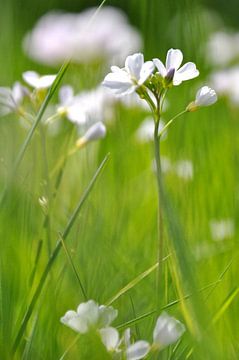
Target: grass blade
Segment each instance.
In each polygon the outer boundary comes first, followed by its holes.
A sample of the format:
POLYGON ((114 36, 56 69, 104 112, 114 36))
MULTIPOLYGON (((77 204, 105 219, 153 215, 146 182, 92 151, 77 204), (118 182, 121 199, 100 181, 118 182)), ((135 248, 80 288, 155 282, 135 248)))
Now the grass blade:
MULTIPOLYGON (((13 354, 15 353, 21 340, 24 333, 29 320, 39 297, 46 281, 47 277, 58 254, 62 246, 62 242, 59 238, 56 245, 51 255, 41 276, 37 287, 33 295, 29 305, 24 316, 18 332, 13 345, 13 354)), ((105 166, 109 159, 109 153, 104 159, 98 168, 86 189, 85 190, 78 203, 68 222, 62 235, 62 236, 65 241, 75 221, 81 210, 83 205, 88 197, 95 183, 105 166)))

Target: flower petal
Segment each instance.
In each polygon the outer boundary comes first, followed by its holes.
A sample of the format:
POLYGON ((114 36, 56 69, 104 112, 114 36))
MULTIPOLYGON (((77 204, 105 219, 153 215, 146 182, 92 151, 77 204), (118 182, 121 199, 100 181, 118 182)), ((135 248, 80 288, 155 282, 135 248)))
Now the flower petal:
POLYGON ((158 346, 166 346, 171 344, 175 342, 181 337, 185 330, 185 328, 183 324, 174 318, 169 316, 166 312, 163 312, 158 318, 153 333, 153 337, 154 343, 158 346))
POLYGON ((162 77, 165 77, 167 75, 167 71, 163 63, 159 59, 155 58, 154 60, 153 58, 153 62, 157 69, 159 73, 162 77))
POLYGON ((50 87, 54 81, 56 77, 56 75, 47 75, 40 77, 39 82, 37 88, 41 89, 45 89, 50 87))
POLYGON ((85 319, 81 318, 75 311, 69 310, 71 311, 67 311, 66 314, 59 320, 65 325, 80 333, 85 333, 88 331, 88 327, 86 322, 85 319))
POLYGON ((167 73, 170 69, 174 69, 177 70, 180 66, 182 62, 183 58, 183 54, 182 54, 181 50, 177 49, 170 49, 167 53, 166 61, 166 65, 167 73))
POLYGON ((73 99, 74 95, 73 88, 71 86, 67 85, 60 87, 59 96, 60 102, 62 105, 66 105, 70 103, 73 99))
POLYGON ((111 307, 104 306, 106 305, 101 305, 99 308, 99 326, 101 327, 105 327, 111 324, 113 321, 118 315, 118 310, 117 310, 110 306, 111 307))
POLYGON ((29 85, 35 88, 39 87, 38 86, 39 81, 40 77, 40 76, 37 72, 33 71, 27 71, 23 73, 22 76, 25 82, 29 85))
POLYGON ((192 79, 198 76, 199 75, 199 71, 197 69, 195 64, 191 62, 187 62, 189 63, 184 64, 176 73, 174 77, 174 81, 182 81, 180 82, 187 80, 192 79))
POLYGON ((140 77, 137 84, 142 85, 152 73, 153 72, 155 67, 153 62, 152 61, 148 61, 144 63, 140 72, 140 77))
POLYGON ((117 347, 119 343, 119 334, 117 330, 115 328, 111 327, 106 327, 108 328, 104 328, 100 329, 100 333, 101 339, 108 351, 114 351, 117 347))
POLYGON ((143 54, 139 53, 137 53, 133 55, 127 57, 125 63, 125 68, 128 73, 134 78, 137 80, 141 79, 140 78, 140 74, 142 67, 144 63, 144 58, 143 54))
POLYGON ((140 340, 141 341, 138 341, 132 345, 130 345, 126 351, 126 356, 127 360, 136 360, 141 359, 147 355, 150 349, 150 346, 148 342, 140 340))
POLYGON ((97 303, 93 300, 89 300, 88 302, 80 304, 77 309, 77 314, 82 318, 86 319, 87 322, 90 326, 95 325, 98 323, 99 317, 99 308, 97 303))
POLYGON ((137 85, 133 85, 132 81, 130 80, 129 76, 126 72, 126 71, 121 70, 116 72, 110 73, 106 76, 102 84, 104 86, 109 88, 116 94, 122 95, 131 93, 135 90, 136 86, 137 85))

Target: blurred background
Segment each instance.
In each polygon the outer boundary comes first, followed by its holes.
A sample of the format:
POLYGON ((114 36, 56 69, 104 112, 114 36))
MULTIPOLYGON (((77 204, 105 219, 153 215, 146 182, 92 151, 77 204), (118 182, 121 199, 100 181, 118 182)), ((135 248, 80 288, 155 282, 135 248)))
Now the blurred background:
MULTIPOLYGON (((194 61, 201 76, 169 91, 164 117, 166 122, 192 101, 198 88, 206 83, 216 89, 219 99, 216 105, 185 116, 177 121, 162 143, 162 163, 166 186, 187 240, 186 258, 192 263, 199 289, 206 288, 199 299, 205 304, 208 323, 222 310, 210 333, 209 342, 213 342, 217 359, 238 359, 238 276, 238 242, 239 190, 238 186, 239 152, 239 10, 237 1, 189 0, 124 0, 105 1, 104 7, 111 6, 121 10, 120 15, 125 33, 120 37, 113 20, 112 30, 99 31, 112 19, 110 14, 97 23, 101 10, 92 23, 80 39, 75 39, 76 34, 72 34, 72 41, 78 41, 79 47, 62 81, 62 85, 70 84, 77 93, 97 87, 114 63, 122 66, 125 55, 142 50, 147 60, 158 57, 164 61, 168 48, 180 48, 184 55, 184 62, 194 61), (98 39, 108 39, 99 44, 94 38, 98 34, 98 39), (119 47, 119 37, 123 45, 119 47)), ((79 135, 76 125, 66 119, 59 120, 60 127, 46 133, 44 139, 36 133, 19 168, 1 213, 0 248, 0 353, 3 359, 11 359, 10 349, 32 293, 49 256, 49 252, 54 246, 59 232, 63 230, 72 211, 98 165, 105 155, 110 151, 111 159, 84 208, 67 241, 67 245, 88 296, 103 304, 126 284, 157 262, 157 213, 156 190, 153 168, 153 147, 147 126, 139 131, 141 125, 150 115, 147 110, 129 101, 131 105, 118 101, 107 115, 107 137, 99 142, 91 144, 67 160, 57 192, 53 197, 59 173, 53 171, 61 158, 66 154, 79 135), (45 222, 46 212, 38 200, 51 197, 50 224, 45 222)), ((53 0, 34 2, 27 0, 8 0, 1 4, 0 23, 0 87, 11 87, 15 81, 22 81, 22 72, 32 69, 42 75, 57 73, 63 60, 61 51, 55 53, 53 45, 63 43, 62 24, 52 29, 53 18, 47 24, 45 37, 37 35, 39 20, 49 12, 81 13, 91 7, 100 6, 99 1, 81 0, 53 0), (44 37, 46 48, 39 45, 44 37)), ((19 359, 59 359, 75 338, 75 334, 58 322, 60 318, 68 309, 75 309, 83 297, 67 259, 66 254, 62 251, 49 277, 47 284, 38 302, 19 350, 19 359)), ((14 113, 0 118, 0 186, 4 189, 16 157, 29 129, 14 113)), ((155 274, 153 273, 113 305, 119 309, 118 325, 155 308, 155 274)), ((100 344, 91 347, 93 340, 86 337, 70 350, 67 359, 108 359, 100 344)), ((168 289, 162 294, 161 307, 179 298, 179 290, 175 284, 175 274, 169 261, 165 266, 165 283, 168 289)), ((175 355, 172 350, 163 352, 161 359, 184 359, 194 345, 193 336, 187 332, 175 355)), ((147 318, 132 330, 146 340, 151 338, 154 318, 147 318)), ((211 359, 205 343, 196 346, 192 359, 211 359)), ((185 322, 181 306, 177 304, 169 309, 170 313, 185 322)), ((51 114, 53 104, 60 103, 56 93, 47 111, 51 114)))

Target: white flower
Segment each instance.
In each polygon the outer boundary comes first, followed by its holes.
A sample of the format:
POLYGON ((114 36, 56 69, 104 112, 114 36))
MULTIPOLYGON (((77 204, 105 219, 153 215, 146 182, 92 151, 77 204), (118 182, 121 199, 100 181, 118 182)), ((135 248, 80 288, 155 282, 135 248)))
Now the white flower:
POLYGON ((185 328, 183 324, 174 318, 169 316, 166 312, 163 312, 158 318, 153 333, 153 337, 154 345, 160 347, 162 347, 167 346, 176 342, 182 335, 185 331, 185 328))
POLYGON ((80 93, 74 96, 73 89, 69 86, 64 86, 60 89, 59 96, 60 103, 58 106, 57 111, 60 115, 64 115, 72 122, 80 126, 84 125, 88 126, 95 123, 104 121, 111 116, 111 111, 112 103, 114 100, 113 96, 107 90, 100 86, 94 89, 80 93))
POLYGON ((144 56, 140 52, 135 54, 127 57, 125 63, 125 67, 121 69, 115 65, 111 67, 112 72, 107 75, 104 80, 102 84, 107 87, 111 89, 115 94, 120 95, 124 95, 132 93, 140 86, 144 83, 154 70, 154 65, 152 61, 148 61, 144 63, 144 56))
POLYGON ((106 133, 106 129, 105 125, 101 122, 96 122, 98 123, 93 124, 86 132, 84 135, 77 140, 76 145, 79 148, 83 147, 85 145, 89 142, 97 140, 105 137, 106 133))
POLYGON ((234 67, 227 69, 215 72, 211 75, 211 80, 210 78, 211 85, 215 88, 216 92, 222 96, 228 96, 229 99, 233 105, 237 105, 238 107, 239 101, 239 66, 234 66, 234 67))
MULTIPOLYGON (((149 142, 153 140, 154 136, 154 133, 155 123, 152 117, 146 117, 145 119, 140 125, 136 131, 135 135, 137 140, 141 143, 149 142)), ((163 129, 165 125, 162 119, 159 124, 158 133, 159 134, 162 129, 163 129)), ((165 138, 166 132, 165 133, 162 137, 163 138, 165 138)))
POLYGON ((46 89, 50 87, 54 81, 56 77, 56 75, 48 75, 40 76, 37 72, 33 71, 26 71, 28 72, 24 72, 22 76, 25 82, 29 85, 35 89, 46 89))
POLYGON ((177 161, 174 166, 174 170, 177 176, 185 180, 192 180, 194 171, 193 167, 193 163, 189 160, 185 159, 183 160, 177 161))
POLYGON ((227 238, 230 238, 234 236, 235 232, 235 225, 232 219, 224 219, 220 220, 211 220, 210 223, 210 227, 211 233, 213 240, 217 241, 221 241, 227 238))
POLYGON ((120 9, 108 6, 104 6, 98 12, 96 8, 89 8, 77 14, 73 13, 66 13, 58 11, 53 11, 48 13, 41 17, 31 32, 27 34, 24 40, 23 45, 25 52, 32 58, 40 62, 50 65, 60 65, 68 56, 74 63, 87 63, 101 60, 119 63, 128 55, 141 49, 142 41, 141 37, 138 31, 129 24, 125 15, 120 9))
POLYGON ((217 100, 217 96, 216 91, 207 86, 204 86, 198 90, 196 94, 196 98, 195 103, 196 106, 208 106, 214 104, 217 100))
POLYGON ((137 360, 142 359, 148 354, 150 350, 150 346, 148 342, 141 340, 137 341, 131 345, 130 340, 130 329, 126 329, 124 333, 122 338, 120 339, 118 331, 115 328, 109 327, 108 328, 100 329, 100 333, 102 341, 108 351, 116 354, 124 354, 127 360, 137 360))
POLYGON ((239 32, 233 33, 220 31, 215 33, 210 36, 207 47, 207 54, 212 64, 217 65, 225 65, 227 64, 239 56, 239 32))
POLYGON ((112 307, 109 307, 102 305, 99 306, 95 301, 89 300, 88 302, 80 304, 77 309, 77 312, 71 310, 66 312, 66 314, 61 318, 61 322, 76 331, 83 334, 93 329, 98 329, 109 326, 113 320, 117 317, 118 313, 119 312, 112 307))
POLYGON ((183 55, 181 51, 178 49, 170 49, 167 53, 166 62, 166 66, 158 59, 153 59, 153 61, 157 69, 159 74, 165 79, 168 79, 168 81, 173 83, 173 85, 178 85, 182 83, 183 81, 195 78, 199 75, 199 71, 196 69, 196 65, 194 63, 190 62, 189 62, 185 64, 180 68, 183 59, 183 55))
POLYGON ((16 112, 18 111, 22 101, 24 97, 28 95, 28 89, 27 89, 18 82, 17 82, 13 85, 12 89, 7 87, 0 87, 0 115, 5 115, 12 112, 16 112))

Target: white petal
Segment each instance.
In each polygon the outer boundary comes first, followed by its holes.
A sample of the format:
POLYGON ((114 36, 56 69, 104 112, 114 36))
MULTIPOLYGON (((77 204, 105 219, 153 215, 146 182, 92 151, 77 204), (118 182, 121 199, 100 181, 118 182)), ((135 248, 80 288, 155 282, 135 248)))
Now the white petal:
POLYGON ((149 76, 153 73, 154 69, 154 63, 152 61, 148 61, 144 63, 140 72, 140 77, 138 81, 138 84, 141 85, 146 81, 149 76))
POLYGON ((67 107, 67 115, 66 115, 68 119, 74 123, 81 125, 85 124, 87 119, 87 116, 84 110, 83 110, 81 105, 76 103, 71 106, 67 107))
POLYGON ((117 310, 110 306, 111 307, 109 307, 102 305, 99 308, 99 326, 101 327, 105 327, 111 324, 113 321, 118 315, 118 310, 117 310))
POLYGON ((117 347, 119 343, 119 334, 117 330, 115 328, 111 327, 106 327, 108 328, 104 328, 100 329, 100 333, 103 344, 104 344, 108 351, 114 351, 117 347))
POLYGON ((147 355, 150 349, 150 346, 148 342, 144 341, 140 340, 142 341, 138 341, 132 345, 129 346, 126 352, 126 354, 127 360, 136 360, 141 359, 147 355))
POLYGON ((40 77, 37 88, 42 89, 49 88, 52 84, 54 81, 56 77, 56 75, 46 75, 41 77, 40 77))
POLYGON ((174 81, 183 81, 195 78, 196 77, 199 75, 199 71, 197 69, 195 64, 191 62, 187 62, 189 63, 184 64, 176 73, 174 77, 174 81))
POLYGON ((27 71, 22 74, 22 76, 25 82, 29 85, 35 88, 37 88, 39 83, 40 76, 37 72, 31 71, 27 71))
POLYGON ((64 105, 66 105, 70 103, 73 99, 74 94, 73 89, 71 86, 67 85, 60 87, 59 95, 60 103, 64 105))
POLYGON ((141 79, 140 78, 140 74, 142 67, 144 63, 144 58, 143 54, 139 53, 132 55, 127 57, 125 62, 125 66, 126 70, 131 76, 137 80, 141 79))
MULTIPOLYGON (((101 122, 97 122, 89 128, 83 137, 86 142, 97 140, 105 137, 106 133, 106 129, 105 125, 101 122)), ((111 314, 105 313, 102 320, 104 320, 102 326, 108 326, 111 322, 111 314)), ((100 312, 99 316, 99 321, 101 321, 101 317, 102 315, 100 312)), ((100 307, 99 310, 100 311, 100 307)))
POLYGON ((98 322, 99 318, 99 308, 98 304, 94 301, 93 300, 89 300, 88 302, 80 304, 77 309, 77 313, 79 317, 86 319, 87 323, 91 326, 96 326, 98 322))
POLYGON ((182 62, 183 58, 183 56, 182 52, 178 49, 170 49, 167 53, 166 61, 166 65, 167 73, 170 69, 174 69, 177 70, 180 66, 182 62))
POLYGON ((159 59, 155 58, 156 59, 153 59, 154 64, 156 67, 159 73, 162 77, 165 77, 167 75, 167 71, 164 65, 159 59))
POLYGON ((88 327, 86 322, 85 319, 81 318, 75 311, 69 310, 71 311, 67 311, 65 315, 60 319, 61 322, 74 330, 80 333, 85 333, 88 331, 88 327))
POLYGON ((106 76, 102 84, 104 86, 109 88, 116 94, 125 95, 123 94, 131 93, 135 90, 136 86, 134 85, 133 84, 128 75, 126 72, 121 70, 121 71, 110 73, 106 76))

